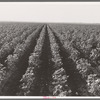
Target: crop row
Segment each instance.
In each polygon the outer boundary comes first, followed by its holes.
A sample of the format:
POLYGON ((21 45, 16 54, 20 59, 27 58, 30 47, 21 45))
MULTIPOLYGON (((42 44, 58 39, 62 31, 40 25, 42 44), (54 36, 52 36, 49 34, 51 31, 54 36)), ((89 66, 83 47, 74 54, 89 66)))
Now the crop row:
POLYGON ((9 54, 12 54, 15 48, 18 44, 20 44, 25 41, 28 36, 33 32, 33 30, 29 30, 25 32, 24 32, 20 35, 19 35, 12 39, 13 40, 9 42, 5 42, 2 46, 0 50, 0 63, 4 63, 4 61, 9 54))
POLYGON ((87 58, 83 56, 86 55, 78 49, 77 50, 75 46, 75 49, 68 41, 64 41, 60 34, 56 32, 55 32, 57 37, 58 37, 61 43, 65 49, 66 53, 67 51, 69 55, 69 58, 73 60, 75 63, 75 68, 77 69, 84 81, 85 82, 83 86, 80 86, 79 91, 80 92, 79 95, 99 95, 99 90, 96 88, 100 88, 98 84, 100 83, 100 78, 98 77, 99 73, 96 69, 96 67, 95 69, 92 65, 94 64, 89 60, 91 59, 85 59, 87 58))
POLYGON ((0 94, 3 95, 13 95, 17 90, 17 87, 19 83, 20 77, 22 76, 26 69, 27 65, 28 58, 34 47, 36 43, 36 41, 38 37, 42 27, 39 27, 38 29, 33 32, 33 33, 29 35, 25 41, 21 44, 18 44, 15 48, 13 54, 9 55, 8 56, 3 67, 2 69, 1 67, 1 74, 0 72, 1 77, 0 84, 0 90, 1 90, 0 94), (16 89, 14 89, 15 87, 16 89))
POLYGON ((45 38, 45 27, 44 27, 41 32, 38 40, 37 41, 36 45, 33 52, 29 57, 28 66, 26 71, 21 80, 20 80, 22 83, 20 87, 20 93, 17 94, 20 95, 34 95, 38 92, 36 92, 38 88, 37 89, 37 85, 40 83, 37 83, 38 79, 38 74, 37 74, 39 69, 40 69, 41 66, 42 68, 40 58, 43 48, 43 46, 45 38))

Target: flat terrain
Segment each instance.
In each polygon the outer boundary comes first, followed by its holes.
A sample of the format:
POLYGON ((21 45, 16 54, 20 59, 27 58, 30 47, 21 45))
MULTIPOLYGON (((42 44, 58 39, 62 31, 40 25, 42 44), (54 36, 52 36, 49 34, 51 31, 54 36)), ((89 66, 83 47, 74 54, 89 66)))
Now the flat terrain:
POLYGON ((54 24, 50 23, 46 24, 40 23, 0 23, 0 95, 3 96, 99 96, 100 94, 100 25, 78 24, 54 24))

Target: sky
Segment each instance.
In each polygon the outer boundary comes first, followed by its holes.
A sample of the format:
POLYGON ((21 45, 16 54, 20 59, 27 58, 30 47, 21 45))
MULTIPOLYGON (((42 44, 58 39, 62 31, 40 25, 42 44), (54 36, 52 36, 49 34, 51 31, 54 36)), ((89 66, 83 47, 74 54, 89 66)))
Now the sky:
POLYGON ((100 2, 69 2, 0 2, 0 21, 5 21, 26 22, 51 22, 58 23, 56 22, 63 23, 100 23, 100 2))

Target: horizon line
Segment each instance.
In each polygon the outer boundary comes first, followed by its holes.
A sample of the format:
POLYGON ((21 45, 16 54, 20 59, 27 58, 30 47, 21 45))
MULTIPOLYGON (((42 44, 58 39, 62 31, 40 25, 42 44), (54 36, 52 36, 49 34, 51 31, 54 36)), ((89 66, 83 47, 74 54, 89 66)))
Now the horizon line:
POLYGON ((57 24, 55 23, 60 24, 100 24, 100 23, 92 22, 44 22, 32 21, 0 21, 1 24, 1 22, 8 23, 43 23, 47 24, 45 23, 50 24, 57 24))

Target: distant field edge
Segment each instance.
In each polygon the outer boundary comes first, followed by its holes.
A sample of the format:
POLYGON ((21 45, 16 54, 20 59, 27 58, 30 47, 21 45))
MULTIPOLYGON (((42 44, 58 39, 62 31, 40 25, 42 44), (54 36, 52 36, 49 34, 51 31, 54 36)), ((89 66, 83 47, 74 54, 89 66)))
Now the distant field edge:
POLYGON ((0 24, 5 23, 3 24, 7 24, 11 23, 9 24, 13 23, 11 24, 17 23, 21 24, 24 23, 29 24, 27 23, 36 24, 64 24, 68 25, 66 24, 75 25, 100 25, 100 23, 92 23, 78 22, 37 22, 31 21, 33 22, 27 21, 0 21, 0 24))

